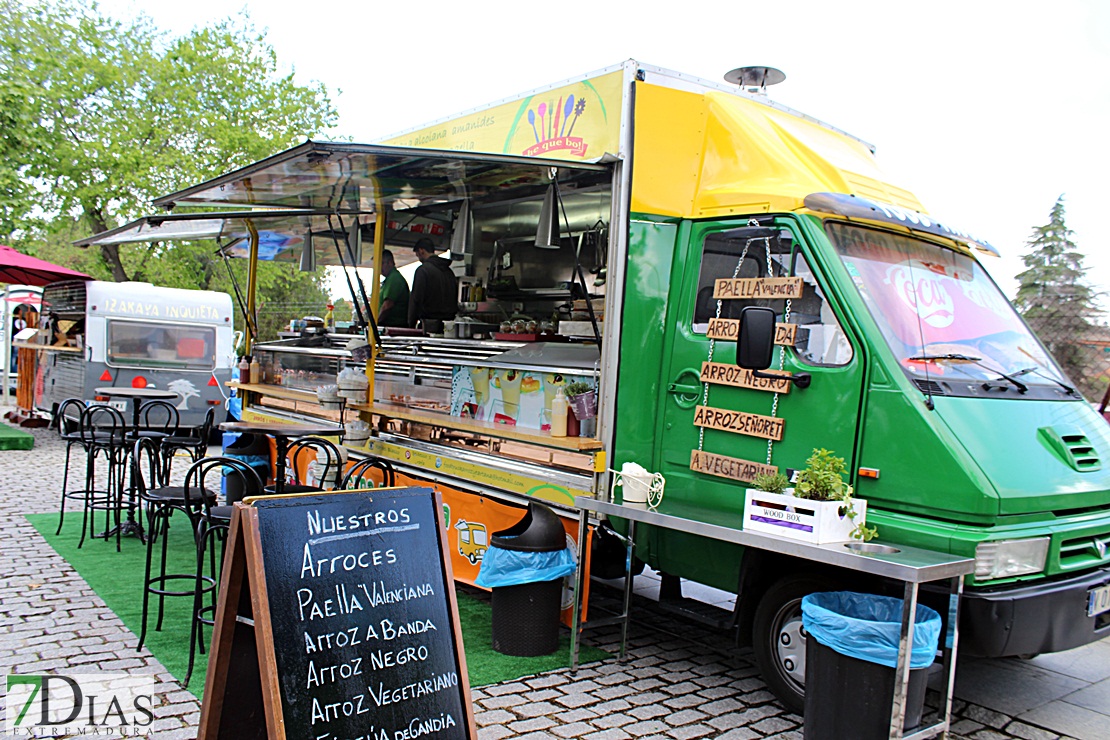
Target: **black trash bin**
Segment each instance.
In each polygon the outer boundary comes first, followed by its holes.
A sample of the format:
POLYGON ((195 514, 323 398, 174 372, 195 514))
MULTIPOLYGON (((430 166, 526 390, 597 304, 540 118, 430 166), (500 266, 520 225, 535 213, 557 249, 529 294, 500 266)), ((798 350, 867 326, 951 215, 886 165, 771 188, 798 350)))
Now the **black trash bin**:
MULTIPOLYGON (((264 482, 268 479, 270 467, 269 460, 270 447, 268 437, 261 435, 244 433, 239 435, 234 440, 225 440, 223 447, 224 456, 244 462, 252 468, 264 482)), ((223 480, 223 484, 226 500, 229 504, 234 502, 241 501, 246 493, 243 489, 243 478, 238 475, 226 475, 223 480)))
MULTIPOLYGON (((563 577, 567 575, 566 560, 557 556, 568 547, 562 520, 548 507, 532 501, 524 518, 508 529, 493 533, 483 564, 497 562, 496 548, 517 554, 512 560, 531 572, 528 577, 536 580, 516 585, 493 585, 491 601, 492 615, 492 646, 495 651, 508 655, 526 657, 550 654, 558 648, 563 577)), ((480 574, 478 583, 482 586, 483 580, 480 574)))
MULTIPOLYGON (((838 740, 849 737, 859 740, 884 739, 889 737, 903 601, 897 598, 851 592, 826 592, 807 595, 802 602, 803 626, 807 633, 806 650, 804 724, 804 740, 838 740)), ((915 616, 914 638, 910 661, 911 668, 903 730, 911 730, 921 723, 929 668, 935 658, 941 626, 941 617, 934 609, 918 604, 915 616)))

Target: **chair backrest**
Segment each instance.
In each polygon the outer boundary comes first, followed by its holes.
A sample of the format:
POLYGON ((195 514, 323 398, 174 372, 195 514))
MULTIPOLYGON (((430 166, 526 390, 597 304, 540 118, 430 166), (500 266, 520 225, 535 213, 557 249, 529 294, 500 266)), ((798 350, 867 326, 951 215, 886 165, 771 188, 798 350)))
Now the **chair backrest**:
POLYGON ((176 434, 179 426, 180 416, 178 409, 172 404, 163 400, 154 400, 143 403, 140 413, 140 429, 160 432, 171 436, 176 434))
POLYGON ((127 426, 123 416, 118 410, 105 404, 94 404, 87 407, 81 415, 80 431, 82 442, 86 445, 97 445, 106 446, 123 441, 127 426))
POLYGON ((135 443, 132 449, 130 464, 131 480, 140 499, 146 498, 146 494, 150 491, 167 485, 167 470, 158 445, 157 441, 151 438, 140 437, 135 443))
POLYGON ((70 398, 63 401, 59 406, 56 413, 53 425, 61 435, 78 433, 81 425, 81 417, 86 408, 86 403, 80 398, 70 398))
POLYGON ((327 488, 335 487, 338 483, 341 471, 342 457, 338 447, 333 443, 323 438, 311 436, 297 438, 290 444, 286 457, 288 462, 287 469, 296 479, 296 483, 327 488), (298 464, 303 464, 306 469, 305 481, 300 479, 298 464))
POLYGON ((220 476, 237 477, 242 486, 228 486, 228 492, 236 488, 237 492, 233 499, 229 494, 227 504, 233 504, 245 497, 262 495, 264 483, 255 470, 243 461, 227 457, 214 456, 202 458, 193 464, 186 473, 184 485, 186 507, 200 509, 207 517, 212 501, 201 493, 206 490, 214 492, 220 490, 220 476))
POLYGON ((341 484, 340 489, 348 489, 353 486, 357 486, 370 470, 375 469, 382 471, 383 485, 387 487, 392 487, 396 485, 395 471, 388 461, 375 457, 367 457, 357 462, 348 469, 341 484))
POLYGON ((215 422, 215 408, 210 406, 207 411, 202 425, 195 431, 199 440, 199 447, 206 452, 212 433, 215 422))

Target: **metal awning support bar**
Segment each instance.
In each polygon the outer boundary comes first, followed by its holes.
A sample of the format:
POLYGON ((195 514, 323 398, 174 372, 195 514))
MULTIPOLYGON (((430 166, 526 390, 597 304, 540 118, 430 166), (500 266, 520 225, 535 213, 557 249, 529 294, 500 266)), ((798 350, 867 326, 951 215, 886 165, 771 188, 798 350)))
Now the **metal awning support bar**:
POLYGON ((249 236, 250 259, 248 264, 247 309, 246 321, 248 330, 244 348, 244 354, 250 354, 253 341, 256 339, 257 324, 256 298, 259 242, 259 234, 252 220, 247 219, 246 224, 249 236))

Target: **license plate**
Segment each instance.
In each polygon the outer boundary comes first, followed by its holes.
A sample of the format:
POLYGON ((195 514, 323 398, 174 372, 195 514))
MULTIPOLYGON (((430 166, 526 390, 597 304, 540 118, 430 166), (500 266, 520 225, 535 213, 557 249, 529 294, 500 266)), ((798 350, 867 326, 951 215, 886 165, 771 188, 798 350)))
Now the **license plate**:
POLYGON ((108 405, 122 412, 127 410, 127 400, 109 400, 108 405))
POLYGON ((1088 616, 1091 617, 1110 611, 1110 585, 1106 585, 1089 591, 1088 610, 1088 616))

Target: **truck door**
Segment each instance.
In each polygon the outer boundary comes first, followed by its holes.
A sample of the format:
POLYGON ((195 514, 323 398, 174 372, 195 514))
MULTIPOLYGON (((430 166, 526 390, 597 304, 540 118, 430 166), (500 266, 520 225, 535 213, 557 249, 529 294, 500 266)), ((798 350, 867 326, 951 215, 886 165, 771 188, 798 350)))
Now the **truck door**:
POLYGON ((674 264, 684 266, 680 295, 670 295, 666 331, 673 338, 664 372, 666 397, 656 437, 658 469, 666 478, 665 501, 721 512, 720 523, 739 526, 747 480, 770 464, 782 471, 802 468, 814 448, 826 448, 845 458, 852 470, 865 363, 860 343, 849 334, 839 308, 830 301, 827 284, 802 245, 802 224, 789 217, 774 219, 764 216, 758 225, 707 223, 693 224, 685 258, 677 257, 674 264), (811 384, 804 389, 791 384, 778 394, 756 379, 754 387, 737 387, 741 374, 735 366, 735 340, 711 339, 706 335, 712 319, 715 327, 727 329, 745 304, 774 307, 782 324, 772 369, 811 374, 811 384), (761 278, 800 277, 800 297, 781 299, 714 300, 714 281, 721 278, 761 278), (703 383, 703 363, 717 363, 715 382, 703 383), (730 431, 719 428, 722 419, 731 419, 730 431), (743 413, 705 413, 704 409, 743 413))

